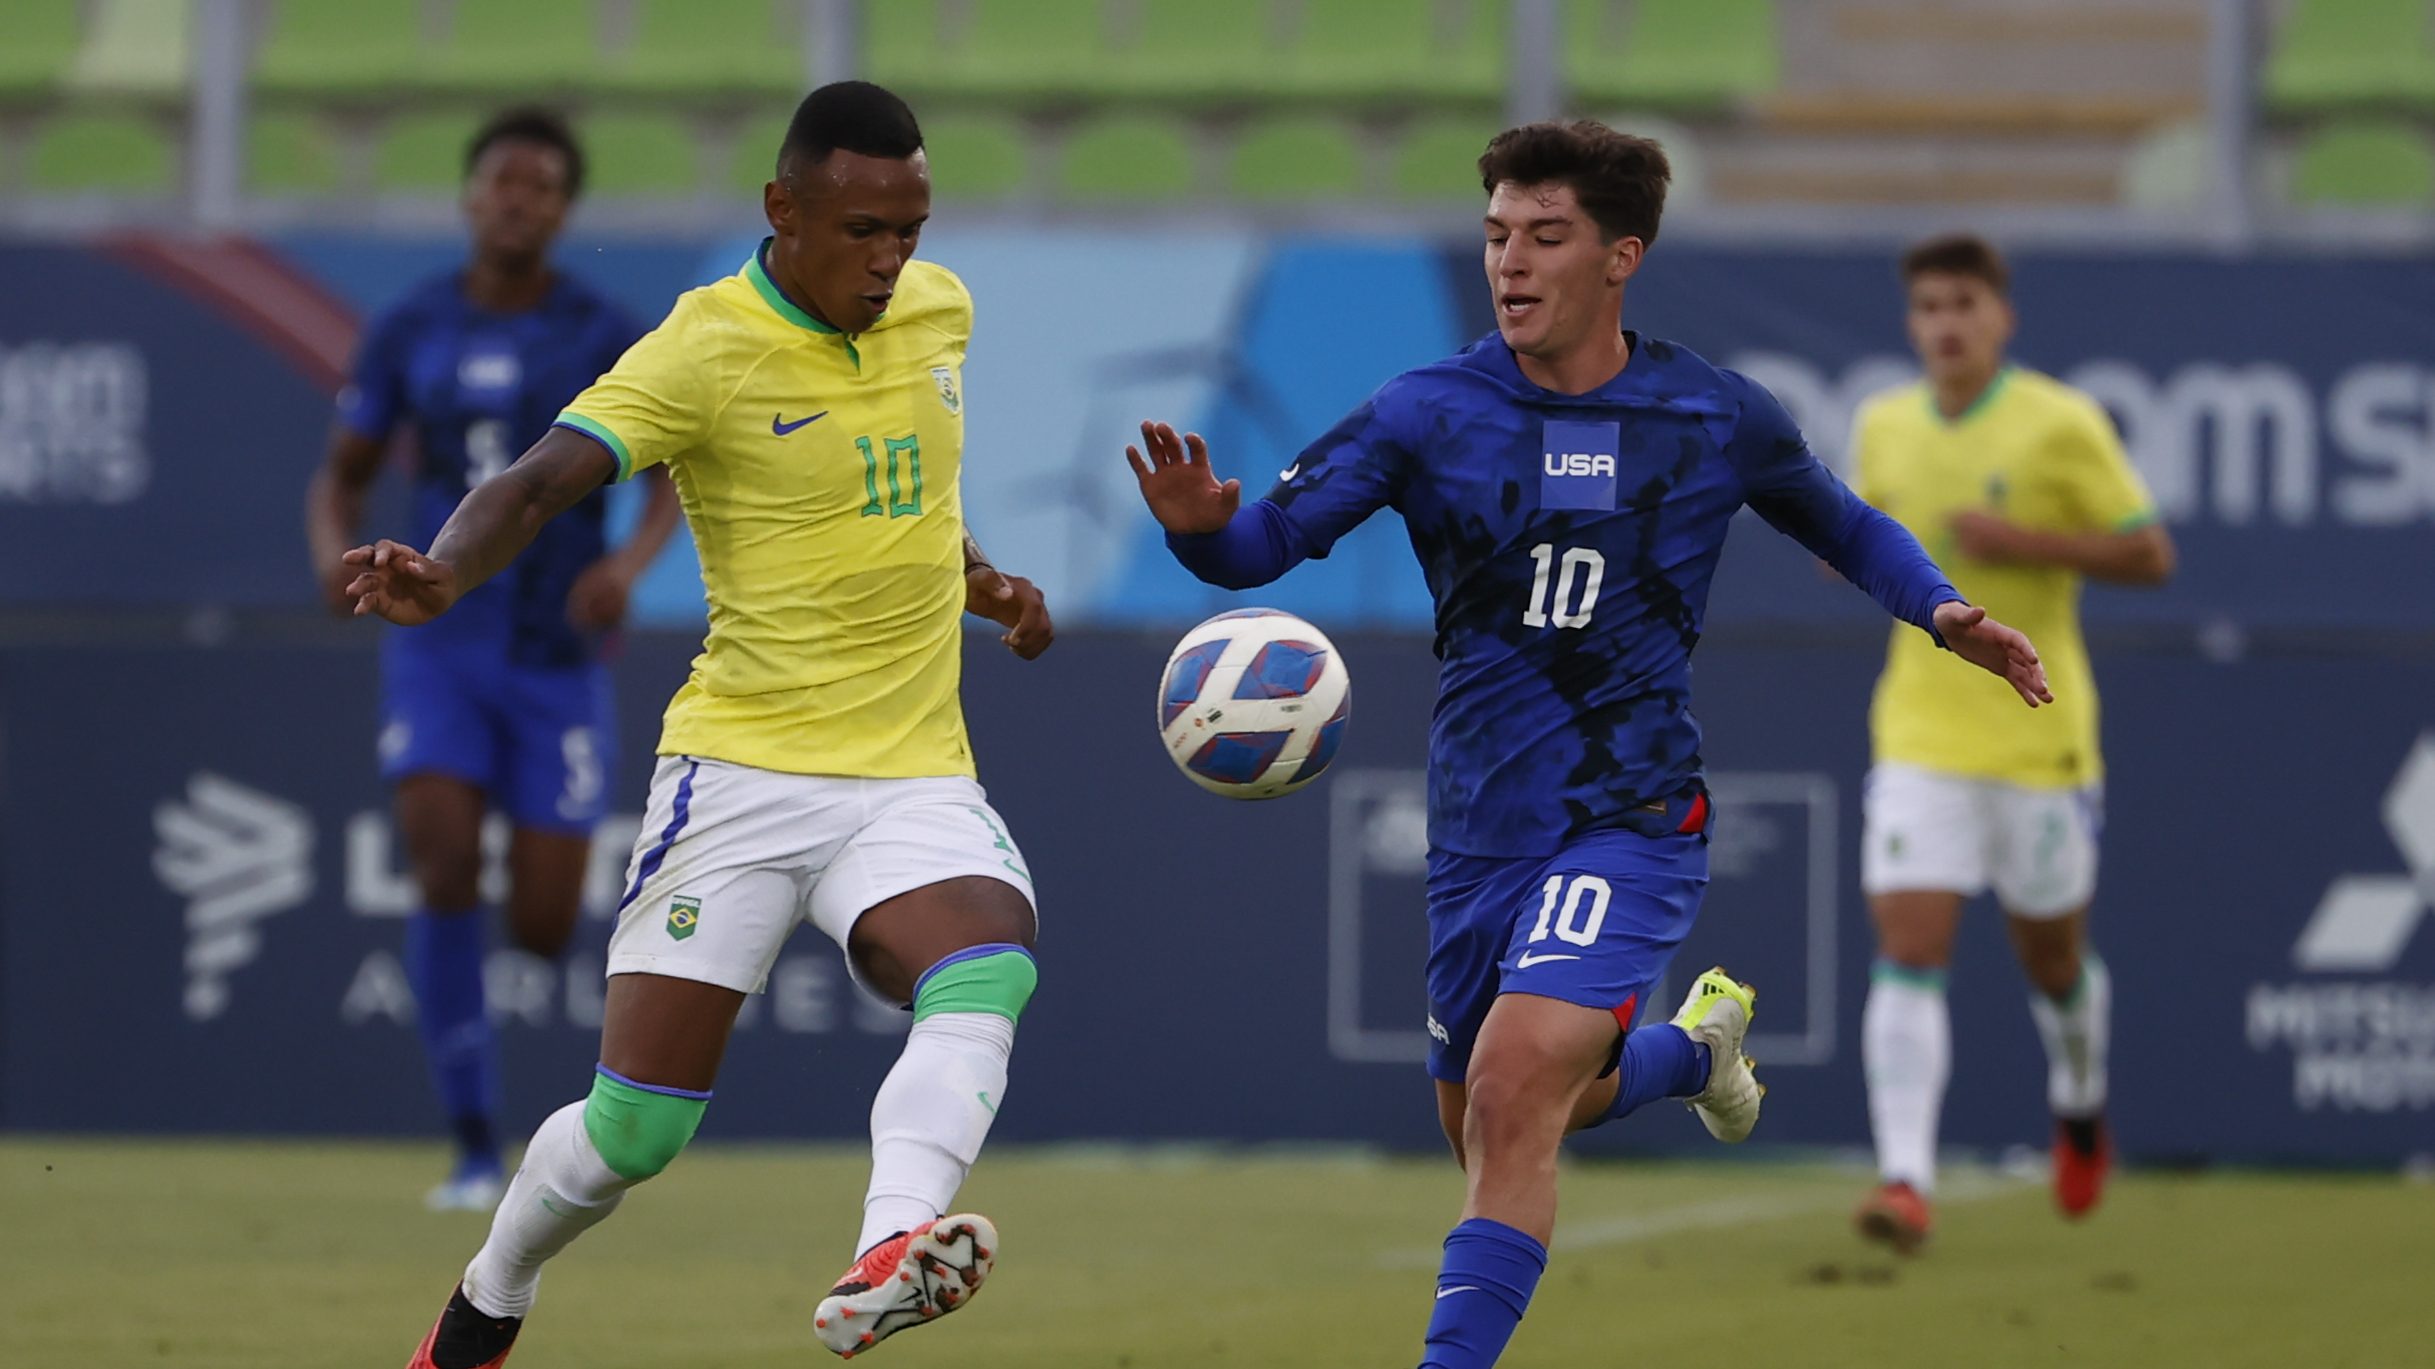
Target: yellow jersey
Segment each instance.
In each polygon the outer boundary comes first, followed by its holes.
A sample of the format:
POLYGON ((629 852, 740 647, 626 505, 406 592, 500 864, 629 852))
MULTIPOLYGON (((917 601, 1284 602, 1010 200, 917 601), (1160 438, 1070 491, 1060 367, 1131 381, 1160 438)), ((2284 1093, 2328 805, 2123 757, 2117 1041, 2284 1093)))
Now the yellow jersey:
POLYGON ((2065 533, 2134 529, 2156 520, 2154 500, 2131 465, 2107 413, 2091 398, 2042 373, 2008 366, 1967 412, 1948 421, 1923 381, 1869 399, 1857 416, 1854 438, 1858 493, 1910 529, 1968 599, 2031 638, 2043 661, 2056 701, 2038 710, 2026 709, 2008 684, 1940 650, 1924 633, 1897 628, 1870 710, 1876 760, 2041 788, 2087 786, 2102 777, 2098 699, 2079 620, 2081 576, 2061 567, 1987 564, 1960 556, 1949 524, 1963 510, 1986 511, 2029 529, 2065 533))
POLYGON ((562 413, 557 422, 600 441, 616 458, 620 480, 660 462, 668 465, 699 555, 709 611, 706 644, 666 711, 659 754, 702 756, 781 772, 867 778, 970 776, 974 772, 959 698, 964 598, 960 466, 963 435, 961 373, 971 329, 971 297, 954 273, 924 261, 906 265, 886 314, 867 332, 849 337, 815 319, 776 288, 757 253, 737 274, 681 295, 668 316, 562 413))

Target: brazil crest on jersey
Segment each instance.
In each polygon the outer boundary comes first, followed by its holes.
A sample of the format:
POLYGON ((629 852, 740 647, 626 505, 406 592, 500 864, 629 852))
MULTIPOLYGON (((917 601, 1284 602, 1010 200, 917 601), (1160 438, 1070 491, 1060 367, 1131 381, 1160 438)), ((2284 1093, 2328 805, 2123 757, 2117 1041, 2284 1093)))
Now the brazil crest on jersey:
POLYGON ((1789 416, 1765 389, 1674 344, 1634 337, 1628 366, 1604 387, 1573 397, 1528 381, 1504 339, 1492 334, 1453 358, 1400 375, 1310 447, 1269 496, 1316 556, 1381 506, 1401 511, 1433 597, 1440 678, 1429 751, 1430 839, 1441 850, 1488 856, 1551 855, 1576 833, 1621 827, 1699 784, 1701 734, 1689 704, 1689 664, 1730 520, 1744 504, 1852 574, 1854 548, 1880 560, 1882 575, 1854 574, 1901 616, 1924 626, 1939 599, 1956 597, 1911 539, 1856 500, 1810 453, 1789 416))

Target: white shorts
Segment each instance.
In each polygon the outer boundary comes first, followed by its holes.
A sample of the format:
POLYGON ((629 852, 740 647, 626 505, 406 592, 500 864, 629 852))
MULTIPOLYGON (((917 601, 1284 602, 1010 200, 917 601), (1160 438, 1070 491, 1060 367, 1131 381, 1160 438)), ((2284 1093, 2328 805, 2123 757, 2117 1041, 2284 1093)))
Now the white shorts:
POLYGON ((984 876, 1008 883, 1034 902, 1033 886, 1024 861, 980 785, 967 778, 864 779, 787 774, 709 759, 676 756, 659 759, 610 945, 607 974, 650 973, 758 993, 795 925, 807 920, 843 948, 858 917, 880 902, 923 886, 962 876, 984 876))
POLYGON ((1912 891, 1949 891, 1971 897, 1991 889, 2007 913, 2035 918, 2060 916, 2088 906, 2095 892, 2102 813, 2100 788, 2036 788, 1936 772, 1902 764, 1880 764, 1871 770, 1864 793, 1862 884, 1867 895, 1912 891))

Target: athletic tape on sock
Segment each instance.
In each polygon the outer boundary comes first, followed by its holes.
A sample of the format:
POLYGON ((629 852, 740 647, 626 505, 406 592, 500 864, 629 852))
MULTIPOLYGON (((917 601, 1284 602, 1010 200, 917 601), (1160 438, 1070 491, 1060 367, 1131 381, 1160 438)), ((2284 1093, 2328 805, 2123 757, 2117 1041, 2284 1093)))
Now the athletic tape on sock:
POLYGON ((1038 971, 1031 953, 1017 944, 994 944, 970 948, 946 957, 922 976, 915 986, 913 1010, 916 1023, 938 1013, 989 1013, 1015 1021, 1038 986, 1038 971))
POLYGON ((681 1152, 694 1134, 706 1109, 710 1093, 663 1089, 627 1080, 602 1067, 598 1069, 583 1111, 584 1130, 603 1162, 620 1176, 636 1183, 657 1175, 681 1152))

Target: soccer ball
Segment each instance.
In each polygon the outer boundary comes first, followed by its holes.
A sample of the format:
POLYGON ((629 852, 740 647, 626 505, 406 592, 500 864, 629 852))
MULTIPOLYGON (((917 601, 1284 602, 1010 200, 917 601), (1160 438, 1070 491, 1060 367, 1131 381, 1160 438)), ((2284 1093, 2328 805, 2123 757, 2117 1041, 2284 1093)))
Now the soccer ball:
POLYGON ((1203 622, 1183 638, 1169 658, 1160 690, 1159 719, 1162 739, 1172 759, 1192 781, 1211 792, 1237 799, 1267 799, 1290 793, 1316 779, 1333 760, 1349 718, 1349 673, 1326 635, 1304 620, 1281 611, 1255 608, 1227 612, 1203 622))

